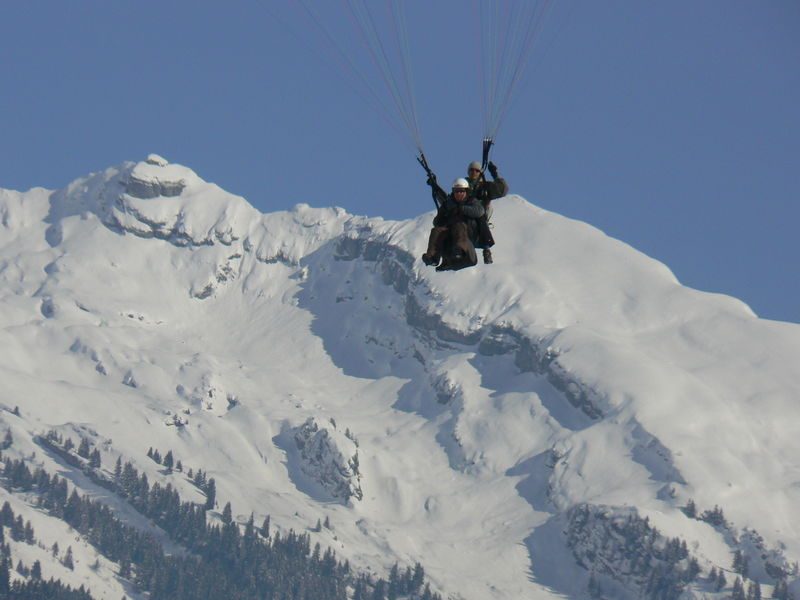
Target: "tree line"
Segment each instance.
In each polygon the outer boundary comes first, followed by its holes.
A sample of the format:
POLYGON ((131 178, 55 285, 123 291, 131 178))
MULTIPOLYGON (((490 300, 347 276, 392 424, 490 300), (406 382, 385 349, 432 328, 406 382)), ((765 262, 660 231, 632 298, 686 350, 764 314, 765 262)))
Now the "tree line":
MULTIPOLYGON (((211 600, 289 599, 310 600, 347 599, 349 594, 356 600, 393 600, 401 598, 441 600, 425 583, 424 570, 421 565, 401 570, 396 564, 387 580, 375 578, 352 569, 347 561, 341 562, 330 548, 323 550, 318 543, 312 548, 309 534, 270 532, 269 516, 259 528, 255 526, 253 515, 243 527, 233 520, 230 502, 225 505, 220 523, 207 522, 206 511, 213 505, 182 502, 177 490, 169 484, 151 483, 131 463, 118 460, 112 480, 102 474, 85 457, 72 463, 127 501, 136 510, 158 525, 171 540, 187 550, 183 555, 167 555, 156 537, 121 522, 106 505, 68 488, 67 481, 40 468, 31 470, 24 460, 3 460, 3 486, 35 494, 39 508, 67 523, 83 535, 102 554, 119 565, 119 576, 132 582, 138 591, 149 592, 151 600, 178 600, 204 598, 211 600)), ((55 436, 37 440, 46 448, 74 458, 75 454, 55 436)))

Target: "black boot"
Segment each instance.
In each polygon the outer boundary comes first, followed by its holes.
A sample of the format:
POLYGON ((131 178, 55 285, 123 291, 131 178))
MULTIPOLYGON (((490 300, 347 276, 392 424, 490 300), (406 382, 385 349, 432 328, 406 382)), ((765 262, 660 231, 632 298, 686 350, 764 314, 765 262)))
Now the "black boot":
POLYGON ((440 259, 437 255, 429 255, 428 253, 424 253, 421 258, 425 265, 430 266, 438 266, 440 259))
POLYGON ((484 264, 492 264, 493 262, 492 254, 490 249, 489 248, 485 248, 484 250, 483 248, 483 258, 484 264))

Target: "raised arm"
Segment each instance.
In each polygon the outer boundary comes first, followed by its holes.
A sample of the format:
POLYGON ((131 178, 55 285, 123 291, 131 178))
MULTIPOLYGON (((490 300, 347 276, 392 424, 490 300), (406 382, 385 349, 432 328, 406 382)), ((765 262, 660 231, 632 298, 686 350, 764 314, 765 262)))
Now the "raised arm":
POLYGON ((493 179, 493 182, 486 182, 490 189, 491 199, 502 197, 508 194, 509 187, 504 178, 499 177, 497 166, 491 160, 488 164, 488 169, 493 179))
POLYGON ((447 194, 441 187, 438 183, 435 175, 431 173, 428 178, 426 182, 431 188, 433 197, 437 205, 437 207, 441 207, 447 198, 447 194))

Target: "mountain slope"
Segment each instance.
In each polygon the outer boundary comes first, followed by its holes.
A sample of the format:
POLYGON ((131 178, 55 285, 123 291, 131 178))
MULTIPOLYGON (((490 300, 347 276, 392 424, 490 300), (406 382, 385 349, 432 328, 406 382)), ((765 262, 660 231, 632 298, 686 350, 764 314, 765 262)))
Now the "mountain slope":
POLYGON ((230 500, 241 521, 269 513, 278 527, 302 529, 328 517, 333 527, 316 536, 353 562, 384 572, 392 563, 420 561, 441 591, 466 598, 586 597, 591 571, 623 594, 637 595, 636 582, 621 570, 588 565, 567 535, 577 506, 646 517, 665 535, 687 540, 705 573, 713 566, 729 568, 736 548, 752 553, 751 576, 769 586, 774 580, 743 528, 757 529, 772 562, 790 565, 800 557, 800 533, 793 509, 800 497, 800 438, 795 434, 800 394, 800 326, 760 320, 738 300, 683 288, 665 266, 579 222, 543 210, 514 195, 496 202, 496 264, 453 273, 436 273, 417 260, 425 246, 431 215, 399 223, 299 205, 293 211, 264 214, 180 166, 153 156, 78 180, 61 191, 0 192, 0 402, 21 412, 2 416, 15 439, 11 452, 33 452, 32 436, 52 428, 103 443, 103 466, 109 470, 120 455, 136 461, 152 480, 170 481, 191 499, 197 489, 176 474, 167 474, 144 455, 149 447, 171 451, 187 465, 214 476, 220 501, 230 500), (721 506, 729 522, 728 529, 690 518, 681 510, 692 498, 701 510, 721 506))

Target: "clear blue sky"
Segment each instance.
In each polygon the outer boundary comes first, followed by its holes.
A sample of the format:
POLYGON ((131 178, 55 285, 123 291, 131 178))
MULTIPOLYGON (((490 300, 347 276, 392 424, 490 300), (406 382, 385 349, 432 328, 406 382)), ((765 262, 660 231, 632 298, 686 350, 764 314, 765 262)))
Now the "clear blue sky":
MULTIPOLYGON (((684 0, 657 3, 634 0, 556 0, 547 35, 498 137, 494 157, 515 192, 545 208, 588 222, 667 264, 686 286, 738 296, 765 318, 800 322, 800 235, 800 1, 684 0)), ((187 166, 266 212, 305 202, 316 206, 339 205, 356 214, 406 219, 433 208, 423 175, 408 144, 345 82, 343 71, 327 60, 332 50, 288 2, 124 1, 47 1, 5 2, 0 21, 0 187, 24 190, 34 186, 59 188, 78 176, 155 152, 187 166)), ((462 175, 468 161, 478 158, 482 131, 472 1, 406 2, 417 103, 426 154, 443 181, 462 175)), ((326 21, 332 29, 349 26, 344 8, 325 1, 326 21)), ((496 231, 496 260, 502 260, 502 231, 496 231)))

